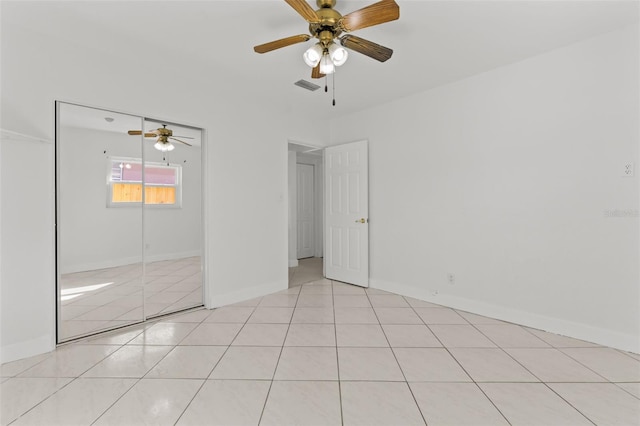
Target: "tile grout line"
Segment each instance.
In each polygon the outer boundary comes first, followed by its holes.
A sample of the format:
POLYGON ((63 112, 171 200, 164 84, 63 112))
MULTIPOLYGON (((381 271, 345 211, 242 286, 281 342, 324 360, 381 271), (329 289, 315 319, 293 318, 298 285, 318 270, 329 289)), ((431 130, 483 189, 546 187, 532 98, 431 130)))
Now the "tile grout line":
MULTIPOLYGON (((588 366, 584 363, 567 353, 564 351, 567 349, 613 349, 615 352, 615 349, 606 347, 603 347, 599 348, 553 348, 560 352, 564 355, 576 362, 587 369, 591 371, 595 374, 601 377, 608 383, 615 383, 597 372, 588 366)), ((638 362, 638 366, 640 367, 640 362, 638 362)))
MULTIPOLYGON (((184 414, 188 409, 199 393, 207 382, 208 378, 220 362, 228 350, 231 345, 229 344, 220 356, 218 360, 211 369, 206 377, 205 377, 200 386, 196 391, 193 396, 182 411, 176 420, 174 424, 177 424, 184 414)), ((204 324, 206 319, 213 314, 213 312, 220 308, 214 308, 211 313, 205 317, 178 343, 167 355, 180 346, 186 347, 190 345, 180 345, 179 343, 183 341, 197 329, 200 325, 204 324)), ((195 345, 193 346, 204 347, 217 346, 215 345, 195 345)), ((154 366, 145 374, 145 378, 149 372, 153 370, 154 366)), ((238 333, 239 334, 243 327, 237 332, 236 337, 238 333)), ((202 380, 201 378, 196 380, 202 380)))
MULTIPOLYGON (((547 350, 552 349, 557 351, 563 354, 572 360, 573 358, 567 354, 534 335, 537 338, 542 341, 550 347, 517 347, 505 348, 497 343, 487 335, 473 323, 469 323, 471 326, 493 343, 495 344, 498 349, 499 349, 519 365, 542 383, 547 383, 539 377, 523 364, 517 360, 514 356, 509 353, 506 349, 515 349, 538 350, 547 350)), ((606 383, 610 381, 604 377, 591 369, 585 365, 574 359, 579 364, 603 379, 606 383)), ((598 382, 576 382, 579 383, 600 383, 598 382)), ((524 327, 516 324, 512 324, 523 329, 524 327)))
MULTIPOLYGON (((145 378, 148 373, 152 370, 174 350, 178 346, 180 341, 184 340, 197 326, 197 325, 175 345, 148 345, 151 346, 172 346, 172 349, 166 353, 150 368, 140 377, 123 393, 98 416, 91 424, 93 425, 109 411, 113 407, 126 395, 137 385, 145 378)), ((121 346, 121 348, 113 352, 114 353, 128 345, 134 339, 145 333, 149 329, 145 329, 139 334, 133 338, 128 342, 121 346)), ((141 346, 148 346, 144 342, 141 346)), ((97 366, 97 362, 93 367, 97 366)), ((140 346, 138 345, 130 345, 133 346, 140 346)))
MULTIPOLYGON (((495 408, 505 421, 510 425, 512 424, 507 418, 505 414, 501 411, 494 401, 489 397, 481 387, 451 352, 447 346, 443 344, 443 343, 437 335, 426 322, 418 313, 415 308, 406 298, 407 297, 402 296, 409 305, 414 312, 427 328, 433 335, 447 352, 454 360, 471 380, 476 387, 495 408)), ((463 320, 470 324, 470 322, 465 318, 461 316, 463 320)))
POLYGON ((287 337, 291 326, 291 322, 293 319, 293 315, 299 299, 302 286, 296 295, 296 301, 291 316, 290 320, 287 326, 287 330, 284 336, 282 343, 280 347, 280 352, 269 384, 269 388, 265 397, 265 399, 257 425, 260 425, 269 399, 270 394, 277 371, 287 337))
MULTIPOLYGON (((117 345, 102 345, 105 346, 120 346, 119 348, 111 352, 95 363, 90 367, 78 375, 73 377, 21 377, 26 378, 40 379, 44 378, 59 379, 70 378, 71 380, 61 387, 34 405, 11 422, 12 423, 24 416, 48 400, 56 394, 69 386, 74 382, 81 378, 81 376, 115 353, 140 334, 143 332, 133 337, 123 344, 117 345)), ((22 374, 38 365, 53 356, 52 354, 41 361, 24 370, 18 374, 22 374)), ((66 347, 81 346, 92 346, 90 345, 85 345, 75 342, 65 346, 66 347)), ((11 378, 22 378, 17 375, 11 378)), ((58 348, 56 348, 53 352, 57 352, 58 348)))
POLYGON ((640 400, 640 396, 637 396, 630 391, 619 385, 624 384, 629 384, 627 383, 636 384, 639 382, 613 382, 612 384, 616 386, 618 388, 622 390, 630 395, 635 398, 639 400, 640 400))
MULTIPOLYGON (((593 421, 584 413, 568 401, 562 396, 552 388, 551 388, 547 382, 542 382, 542 384, 554 394, 556 395, 568 405, 578 412, 581 415, 591 423, 595 426, 597 426, 597 424, 593 421)), ((585 383, 583 382, 578 382, 583 384, 585 383)))
MULTIPOLYGON (((397 358, 395 352, 381 323, 375 308, 372 303, 368 293, 365 291, 367 299, 371 305, 375 316, 378 321, 378 325, 383 333, 400 371, 404 379, 404 383, 409 390, 415 404, 425 425, 426 426, 428 424, 411 386, 410 386, 404 371, 400 363, 397 358)), ((406 303, 408 302, 401 295, 403 301, 406 303)))
MULTIPOLYGON (((471 322, 465 318, 468 323, 472 327, 496 346, 496 348, 500 350, 534 377, 539 380, 539 383, 542 384, 562 399, 565 403, 576 411, 590 422, 593 423, 590 419, 579 410, 563 398, 552 389, 550 388, 548 384, 521 363, 510 354, 500 345, 489 336, 484 333, 476 326, 477 324, 471 322)), ((480 390, 492 403, 501 414, 506 418, 502 412, 488 395, 487 395, 478 382, 471 378, 480 390)), ((543 347, 539 348, 535 347, 528 348, 524 347, 518 349, 555 349, 546 342, 534 335, 539 340, 550 346, 547 348, 543 347)), ((447 350, 460 366, 464 369, 455 357, 447 348, 447 350)), ((523 327, 517 324, 511 324, 521 328, 523 327)), ((513 382, 516 383, 529 383, 527 382, 513 382)))
MULTIPOLYGON (((141 377, 137 379, 133 385, 110 405, 92 422, 92 426, 96 422, 102 417, 119 401, 135 387, 139 383, 146 377, 151 370, 152 370, 163 360, 176 348, 181 345, 179 343, 186 339, 190 334, 202 324, 203 324, 206 318, 195 324, 198 324, 188 333, 175 345, 156 345, 159 346, 173 346, 173 348, 168 352, 159 360, 141 377)), ((161 321, 157 321, 150 327, 145 329, 135 337, 129 340, 126 344, 122 345, 122 347, 127 345, 136 338, 143 334, 154 325, 163 322, 161 321)), ((188 407, 195 397, 206 381, 205 379, 200 387, 191 400, 187 406, 188 407)), ((179 419, 183 415, 186 408, 185 408, 178 418, 179 419)), ((144 342, 141 346, 148 346, 144 342)), ((154 344, 149 346, 155 346, 154 344)), ((213 312, 208 315, 210 316, 213 312)), ((139 346, 137 345, 131 345, 134 346, 139 346)), ((241 329, 237 332, 239 333, 241 329)), ((173 380, 172 378, 168 380, 173 380)))
POLYGON ((331 284, 332 302, 333 320, 333 324, 335 340, 336 361, 338 380, 339 401, 340 409, 340 413, 341 425, 344 426, 344 414, 342 396, 342 384, 340 376, 340 365, 338 349, 337 325, 336 321, 335 304, 334 280, 330 280, 331 284))

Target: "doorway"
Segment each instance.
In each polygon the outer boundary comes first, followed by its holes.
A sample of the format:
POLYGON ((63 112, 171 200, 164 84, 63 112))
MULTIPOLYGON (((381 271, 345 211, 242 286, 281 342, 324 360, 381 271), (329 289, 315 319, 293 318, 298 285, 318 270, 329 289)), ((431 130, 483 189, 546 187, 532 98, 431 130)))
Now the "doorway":
POLYGON ((288 146, 289 240, 289 288, 323 278, 323 215, 323 165, 322 148, 316 147, 289 141, 288 146))

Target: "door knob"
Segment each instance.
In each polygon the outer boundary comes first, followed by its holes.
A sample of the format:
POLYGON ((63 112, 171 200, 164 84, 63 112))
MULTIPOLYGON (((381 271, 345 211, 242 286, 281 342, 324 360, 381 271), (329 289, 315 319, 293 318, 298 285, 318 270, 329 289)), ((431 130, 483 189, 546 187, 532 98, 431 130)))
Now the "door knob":
POLYGON ((360 218, 362 219, 358 219, 354 222, 359 223, 363 223, 363 224, 367 222, 368 221, 364 218, 360 218))

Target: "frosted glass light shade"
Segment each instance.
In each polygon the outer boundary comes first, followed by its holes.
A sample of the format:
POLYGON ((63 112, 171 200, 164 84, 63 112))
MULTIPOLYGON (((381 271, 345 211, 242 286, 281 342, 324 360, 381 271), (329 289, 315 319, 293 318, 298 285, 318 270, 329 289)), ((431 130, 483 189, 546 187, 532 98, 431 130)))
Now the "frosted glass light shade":
POLYGON ((344 64, 347 60, 348 56, 348 51, 344 48, 332 42, 328 49, 330 58, 335 66, 340 66, 344 64))
POLYGON ((162 152, 172 151, 175 148, 174 145, 169 142, 164 143, 160 142, 156 142, 154 145, 154 148, 162 152))
POLYGON ((323 55, 323 56, 320 62, 320 73, 327 75, 330 74, 334 73, 335 69, 335 68, 334 64, 329 56, 330 55, 323 55))
POLYGON ((319 44, 315 44, 315 45, 311 47, 303 54, 303 58, 306 64, 312 68, 318 65, 323 55, 323 49, 319 44))

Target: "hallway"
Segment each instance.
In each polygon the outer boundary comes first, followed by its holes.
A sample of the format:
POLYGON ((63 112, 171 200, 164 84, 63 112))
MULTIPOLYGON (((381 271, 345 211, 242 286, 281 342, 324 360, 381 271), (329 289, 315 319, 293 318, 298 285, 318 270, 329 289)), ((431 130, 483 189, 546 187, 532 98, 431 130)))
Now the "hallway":
POLYGON ((323 278, 323 258, 313 257, 312 258, 300 259, 298 267, 289 267, 289 288, 295 287, 310 282, 320 280, 323 278))

